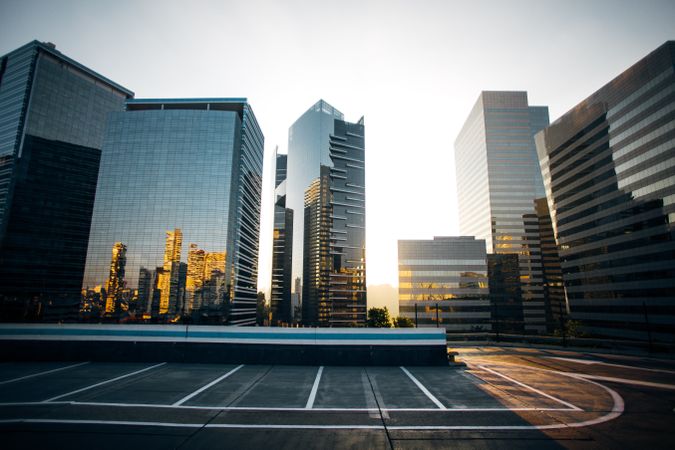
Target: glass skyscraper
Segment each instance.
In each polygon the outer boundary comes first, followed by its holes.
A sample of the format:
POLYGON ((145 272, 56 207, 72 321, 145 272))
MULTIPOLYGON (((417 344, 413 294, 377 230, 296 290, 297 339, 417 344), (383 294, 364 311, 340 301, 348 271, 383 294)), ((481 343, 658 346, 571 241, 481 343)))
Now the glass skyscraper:
POLYGON ((529 106, 526 92, 502 92, 484 91, 480 95, 455 142, 455 152, 458 198, 460 217, 460 233, 485 240, 488 254, 518 254, 519 260, 522 304, 525 331, 546 332, 546 301, 543 284, 537 214, 534 208, 534 200, 544 196, 544 188, 533 136, 548 124, 548 108, 541 106, 529 106))
POLYGON ((434 240, 398 240, 399 293, 399 309, 400 315, 416 321, 419 327, 444 327, 449 331, 491 331, 492 322, 487 260, 485 241, 469 237, 434 237, 434 240))
POLYGON ((560 250, 562 272, 571 318, 581 321, 585 332, 598 336, 675 342, 675 183, 675 41, 669 41, 588 97, 535 137, 543 173, 554 233, 560 250))
POLYGON ((274 219, 272 266, 271 303, 272 325, 289 324, 293 322, 293 310, 291 302, 292 264, 293 222, 293 210, 286 208, 286 191, 287 155, 276 154, 274 219))
POLYGON ((286 206, 294 211, 293 244, 293 279, 302 276, 302 300, 303 322, 309 325, 332 326, 362 326, 366 323, 365 232, 365 129, 363 118, 356 123, 345 122, 342 114, 321 99, 292 125, 289 132, 288 175, 286 183, 286 206))
MULTIPOLYGON (((107 115, 114 111, 123 111, 125 102, 133 93, 57 51, 53 44, 34 41, 0 58, 0 320, 73 320, 77 318, 95 192, 107 115)), ((110 267, 111 241, 106 250, 106 272, 110 267)))
POLYGON ((263 146, 263 137, 247 99, 156 99, 127 101, 126 111, 111 114, 104 143, 83 284, 85 310, 94 312, 98 293, 111 282, 111 247, 121 245, 125 247, 124 279, 115 280, 121 297, 107 301, 121 306, 106 313, 113 317, 125 311, 137 311, 136 319, 145 318, 161 321, 174 321, 190 316, 193 321, 239 325, 255 325, 259 225, 263 146))

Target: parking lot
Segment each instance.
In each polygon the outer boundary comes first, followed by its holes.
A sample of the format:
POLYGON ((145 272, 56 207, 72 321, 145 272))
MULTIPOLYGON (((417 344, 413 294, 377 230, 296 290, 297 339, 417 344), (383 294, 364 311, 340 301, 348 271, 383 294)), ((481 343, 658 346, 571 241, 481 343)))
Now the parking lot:
MULTIPOLYGON (((512 436, 525 436, 529 442, 549 443, 550 432, 561 431, 578 437, 576 430, 613 420, 623 412, 623 399, 613 389, 568 372, 498 363, 489 360, 463 367, 328 367, 154 363, 150 364, 85 362, 71 363, 0 363, 0 427, 8 442, 19 447, 28 440, 49 446, 54 443, 54 433, 71 447, 78 447, 83 431, 97 437, 97 448, 123 445, 123 436, 132 436, 134 445, 149 448, 183 447, 190 448, 210 447, 217 443, 234 448, 265 446, 268 439, 277 439, 275 447, 302 445, 387 448, 410 439, 446 437, 455 433, 508 433, 512 436)), ((91 440, 84 440, 81 446, 91 445, 91 440)))

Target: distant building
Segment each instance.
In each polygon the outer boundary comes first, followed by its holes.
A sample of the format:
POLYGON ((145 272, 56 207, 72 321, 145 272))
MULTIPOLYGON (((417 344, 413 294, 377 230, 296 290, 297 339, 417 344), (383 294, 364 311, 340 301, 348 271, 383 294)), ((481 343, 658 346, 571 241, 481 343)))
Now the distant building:
POLYGON ((547 198, 553 220, 552 227, 560 252, 562 272, 571 318, 582 322, 583 331, 596 336, 675 342, 675 118, 675 41, 668 41, 573 108, 535 137, 543 172, 547 198))
POLYGON ((273 325, 293 323, 293 309, 291 297, 293 225, 293 210, 286 207, 286 189, 287 155, 278 154, 276 159, 275 195, 273 239, 272 274, 271 297, 270 305, 273 325))
POLYGON ((254 325, 256 320, 257 274, 263 138, 252 111, 245 99, 152 99, 128 101, 125 111, 111 114, 104 142, 83 286, 96 286, 105 276, 110 244, 122 241, 127 247, 126 282, 129 289, 138 289, 138 303, 148 305, 153 320, 174 321, 190 314, 195 322, 254 325))
POLYGON ((519 261, 524 330, 531 332, 543 332, 547 330, 546 313, 548 309, 543 284, 538 233, 538 222, 533 201, 544 196, 544 188, 533 136, 548 124, 548 108, 544 106, 529 106, 526 92, 502 92, 484 91, 480 95, 455 142, 455 153, 461 234, 485 240, 488 254, 518 254, 519 261))
POLYGON ((288 176, 286 182, 286 207, 293 209, 293 278, 302 277, 302 298, 303 324, 317 326, 364 326, 366 321, 365 200, 365 125, 362 117, 357 123, 345 122, 343 114, 321 99, 293 124, 289 131, 288 176))
MULTIPOLYGON (((77 320, 80 302, 82 282, 107 113, 124 110, 125 99, 133 97, 133 93, 57 51, 53 44, 34 41, 0 57, 0 200, 0 321, 38 320, 77 320)), ((104 284, 113 240, 102 251, 102 275, 96 284, 104 284)))
POLYGON ((449 331, 491 331, 492 322, 487 259, 485 241, 469 237, 434 237, 434 240, 398 240, 399 291, 399 315, 416 321, 418 327, 444 327, 449 331))

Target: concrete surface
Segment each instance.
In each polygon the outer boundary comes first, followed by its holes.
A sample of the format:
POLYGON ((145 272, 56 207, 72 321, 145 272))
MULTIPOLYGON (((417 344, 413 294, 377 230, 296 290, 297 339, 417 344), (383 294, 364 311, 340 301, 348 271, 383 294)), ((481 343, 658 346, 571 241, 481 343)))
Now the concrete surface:
POLYGON ((154 363, 49 362, 44 363, 0 362, 0 430, 3 448, 377 448, 675 448, 675 362, 654 359, 526 348, 479 347, 459 349, 459 356, 468 367, 369 367, 154 363))

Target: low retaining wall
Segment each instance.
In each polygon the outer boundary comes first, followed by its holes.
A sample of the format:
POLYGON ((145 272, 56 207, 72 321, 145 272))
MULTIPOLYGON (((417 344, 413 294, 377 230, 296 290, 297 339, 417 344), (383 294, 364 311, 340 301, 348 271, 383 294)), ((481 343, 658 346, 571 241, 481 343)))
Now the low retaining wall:
POLYGON ((375 329, 353 328, 288 328, 164 325, 91 325, 66 324, 54 325, 32 324, 0 324, 0 356, 1 360, 120 361, 268 364, 324 365, 448 365, 445 329, 375 329))

